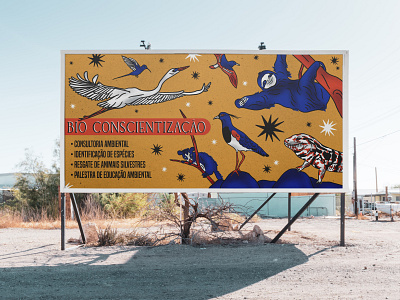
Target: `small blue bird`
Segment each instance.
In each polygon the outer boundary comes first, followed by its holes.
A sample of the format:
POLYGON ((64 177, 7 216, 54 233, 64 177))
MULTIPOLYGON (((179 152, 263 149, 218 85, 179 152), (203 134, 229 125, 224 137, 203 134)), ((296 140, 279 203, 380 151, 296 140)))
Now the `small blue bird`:
POLYGON ((144 65, 140 66, 138 62, 135 59, 122 56, 123 60, 132 71, 131 73, 119 77, 113 78, 116 79, 131 75, 138 77, 143 71, 147 69, 148 70, 151 72, 146 65, 144 65))
POLYGON ((214 65, 209 66, 209 68, 214 69, 220 68, 224 73, 228 75, 230 81, 235 88, 237 88, 237 77, 236 73, 233 69, 233 66, 238 65, 239 67, 239 64, 234 61, 228 61, 226 58, 225 54, 213 54, 215 55, 217 59, 217 63, 214 65))
POLYGON ((222 132, 225 142, 236 150, 236 164, 234 172, 238 173, 240 171, 240 167, 243 162, 245 158, 243 151, 252 151, 257 153, 263 156, 268 157, 269 155, 257 144, 253 141, 244 133, 238 129, 233 126, 231 119, 231 117, 238 118, 238 117, 228 113, 224 112, 220 112, 214 119, 220 119, 222 123, 222 132), (238 156, 238 152, 240 152, 242 156, 242 159, 239 164, 238 156))

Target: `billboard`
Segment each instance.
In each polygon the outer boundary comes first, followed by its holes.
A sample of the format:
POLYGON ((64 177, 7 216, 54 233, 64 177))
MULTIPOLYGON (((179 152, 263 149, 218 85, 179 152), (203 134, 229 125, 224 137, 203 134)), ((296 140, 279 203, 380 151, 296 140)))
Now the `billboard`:
POLYGON ((207 191, 343 192, 348 190, 347 138, 348 114, 347 87, 348 51, 182 51, 144 51, 62 51, 61 156, 61 188, 62 192, 207 191))

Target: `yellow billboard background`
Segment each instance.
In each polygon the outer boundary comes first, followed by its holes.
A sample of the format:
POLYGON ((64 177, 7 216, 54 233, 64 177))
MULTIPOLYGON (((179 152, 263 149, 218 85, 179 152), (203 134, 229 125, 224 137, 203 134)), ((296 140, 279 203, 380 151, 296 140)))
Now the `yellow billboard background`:
MULTIPOLYGON (((93 117, 92 119, 135 118, 182 118, 181 111, 189 118, 207 118, 212 126, 208 134, 195 136, 199 152, 207 152, 218 164, 218 169, 224 179, 235 169, 236 159, 235 150, 225 143, 222 133, 221 121, 213 118, 222 111, 240 117, 231 119, 233 124, 268 153, 269 157, 264 157, 252 152, 248 152, 240 170, 249 173, 256 180, 277 181, 285 171, 302 165, 303 161, 284 145, 283 141, 294 134, 306 133, 312 136, 325 146, 343 152, 343 120, 331 98, 328 103, 326 111, 299 112, 279 105, 268 109, 252 110, 235 107, 235 100, 262 91, 257 83, 258 73, 268 69, 272 71, 277 55, 258 53, 245 54, 226 53, 226 59, 236 61, 239 65, 233 67, 237 75, 237 89, 232 85, 227 75, 220 69, 209 68, 218 61, 213 53, 204 53, 198 52, 196 56, 189 53, 154 53, 145 51, 140 53, 106 53, 96 57, 100 53, 64 53, 64 119, 78 119, 102 109, 97 105, 100 101, 91 100, 74 92, 69 85, 69 79, 87 73, 90 80, 98 74, 97 81, 104 85, 125 88, 135 87, 141 90, 153 90, 169 69, 190 66, 162 84, 161 92, 196 91, 211 82, 210 90, 197 95, 183 97, 157 104, 129 106, 108 111, 93 117), (129 76, 113 79, 131 72, 121 56, 133 58, 141 65, 147 65, 150 71, 145 70, 138 76, 129 76), (282 131, 275 131, 276 137, 267 137, 259 126, 264 126, 263 118, 281 123, 275 128, 282 131), (323 125, 329 123, 334 125, 330 132, 323 131, 323 125)), ((176 152, 193 146, 190 135, 72 135, 64 134, 64 189, 108 189, 112 190, 147 189, 207 189, 212 184, 194 167, 171 160, 184 160, 176 152), (118 171, 123 168, 76 168, 76 161, 100 161, 105 159, 80 158, 74 156, 74 151, 89 150, 91 148, 77 149, 75 141, 100 141, 113 140, 126 142, 128 146, 122 150, 134 151, 134 159, 107 158, 106 161, 138 161, 145 162, 145 168, 133 168, 137 171, 150 172, 152 178, 76 178, 74 171, 118 171)), ((323 62, 328 73, 343 80, 343 62, 344 58, 342 54, 311 54, 313 60, 323 62)), ((286 61, 293 80, 297 79, 301 64, 294 56, 287 53, 286 61)), ((327 172, 323 180, 343 185, 343 173, 327 172)), ((318 179, 318 170, 311 166, 302 170, 309 176, 318 179)), ((101 150, 112 151, 119 149, 102 146, 101 150)), ((133 169, 124 167, 125 172, 133 169)), ((217 181, 214 173, 211 178, 217 181)))

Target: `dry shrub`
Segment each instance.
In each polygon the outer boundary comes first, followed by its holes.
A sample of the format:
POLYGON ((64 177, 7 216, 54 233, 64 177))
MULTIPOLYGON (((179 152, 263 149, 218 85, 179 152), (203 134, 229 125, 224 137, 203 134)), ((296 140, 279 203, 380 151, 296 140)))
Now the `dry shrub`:
MULTIPOLYGON (((48 217, 47 211, 44 209, 41 210, 23 209, 22 212, 5 208, 5 209, 0 210, 0 228, 26 228, 49 229, 53 229, 60 228, 60 220, 58 220, 48 217)), ((67 226, 71 226, 67 221, 67 226)))
POLYGON ((100 203, 96 201, 95 200, 92 194, 88 194, 86 197, 85 201, 85 205, 81 210, 81 216, 82 220, 88 221, 97 220, 103 220, 107 218, 107 217, 102 208, 100 203))
POLYGON ((154 246, 157 240, 157 239, 156 235, 152 234, 142 234, 135 230, 125 235, 121 235, 124 239, 124 244, 128 245, 141 246, 154 246))
POLYGON ((15 227, 19 227, 22 222, 23 222, 23 217, 22 219, 21 213, 8 209, 4 209, 0 211, 0 228, 6 228, 15 227))
POLYGON ((98 236, 99 238, 98 242, 98 246, 112 246, 116 244, 117 242, 118 230, 115 228, 111 228, 111 225, 108 225, 104 230, 100 228, 98 232, 98 236))

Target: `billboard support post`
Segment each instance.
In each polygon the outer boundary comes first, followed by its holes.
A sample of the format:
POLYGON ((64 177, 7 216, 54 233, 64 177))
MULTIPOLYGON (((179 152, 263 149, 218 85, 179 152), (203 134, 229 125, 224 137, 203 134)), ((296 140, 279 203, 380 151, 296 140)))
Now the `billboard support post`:
POLYGON ((61 193, 61 250, 65 250, 65 193, 61 193))
POLYGON ((254 216, 255 215, 272 199, 276 194, 277 193, 273 193, 257 210, 239 227, 239 230, 241 230, 254 216))
POLYGON ((340 197, 341 205, 341 218, 340 235, 340 246, 345 246, 345 193, 341 193, 341 199, 340 197))
POLYGON ((70 193, 70 196, 74 211, 75 217, 76 215, 76 220, 77 220, 81 235, 83 245, 84 244, 86 244, 86 239, 82 224, 79 211, 77 205, 75 197, 73 193, 70 193))
POLYGON ((319 193, 315 193, 308 201, 299 211, 290 221, 278 234, 271 242, 272 243, 276 243, 279 239, 287 230, 300 216, 312 203, 319 195, 319 193))
MULTIPOLYGON (((288 223, 290 222, 291 218, 291 193, 288 193, 288 223)), ((291 229, 290 225, 288 228, 288 231, 292 230, 291 229)))

